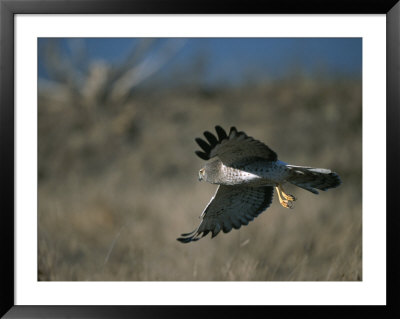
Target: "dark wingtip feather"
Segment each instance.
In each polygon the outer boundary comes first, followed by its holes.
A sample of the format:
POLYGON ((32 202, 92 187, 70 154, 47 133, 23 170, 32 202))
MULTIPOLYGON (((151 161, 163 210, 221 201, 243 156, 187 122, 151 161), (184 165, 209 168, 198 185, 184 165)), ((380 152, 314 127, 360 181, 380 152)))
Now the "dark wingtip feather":
POLYGON ((193 235, 197 230, 197 229, 189 233, 184 233, 180 235, 184 237, 185 237, 193 235))
POLYGON ((237 230, 241 228, 242 225, 240 224, 233 224, 233 228, 237 230))
POLYGON ((195 151, 195 154, 201 158, 201 159, 205 160, 209 160, 209 156, 205 153, 201 151, 195 151))
POLYGON ((207 153, 209 153, 211 151, 211 147, 207 142, 200 138, 195 138, 195 140, 200 147, 207 153))
POLYGON ((206 131, 203 133, 206 138, 212 147, 213 147, 218 144, 218 139, 211 133, 207 131, 206 131))
POLYGON ((223 229, 223 233, 229 233, 232 229, 232 225, 228 224, 225 224, 224 222, 223 229))
POLYGON ((190 233, 183 234, 181 235, 182 237, 177 238, 178 241, 183 243, 187 243, 197 241, 202 238, 210 232, 209 230, 206 230, 202 232, 197 232, 197 228, 196 230, 190 233))
POLYGON ((177 238, 178 241, 184 243, 188 243, 194 240, 195 235, 196 237, 196 232, 197 230, 192 231, 194 232, 181 234, 182 237, 177 238))
POLYGON ((213 238, 218 235, 218 234, 221 230, 221 227, 217 224, 216 224, 214 229, 211 230, 212 234, 212 237, 210 238, 213 238))
POLYGON ((201 237, 199 239, 207 235, 210 231, 211 230, 204 230, 201 237))
POLYGON ((178 241, 182 243, 188 243, 192 241, 193 240, 189 237, 190 238, 184 238, 181 237, 177 238, 178 241))
POLYGON ((215 128, 216 131, 219 139, 219 142, 223 141, 222 140, 227 138, 227 135, 225 131, 221 126, 217 125, 215 128))
MULTIPOLYGON (((206 131, 203 133, 207 140, 207 141, 204 140, 200 138, 195 138, 195 140, 200 147, 203 151, 198 151, 194 152, 202 159, 205 160, 209 160, 210 158, 211 151, 220 143, 224 140, 228 139, 228 136, 226 132, 221 126, 217 125, 215 128, 217 135, 217 137, 213 134, 208 131, 206 131)), ((235 127, 231 127, 230 133, 230 135, 233 131, 236 136, 237 132, 237 131, 235 127)))

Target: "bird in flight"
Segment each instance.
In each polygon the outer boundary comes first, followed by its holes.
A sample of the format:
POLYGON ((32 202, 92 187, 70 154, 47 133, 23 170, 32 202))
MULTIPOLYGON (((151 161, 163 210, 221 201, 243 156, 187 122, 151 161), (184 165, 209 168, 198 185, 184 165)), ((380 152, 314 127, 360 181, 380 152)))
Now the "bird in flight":
POLYGON ((248 136, 243 132, 238 132, 234 126, 230 128, 229 134, 220 126, 215 127, 217 136, 207 131, 203 132, 206 140, 199 138, 194 139, 203 150, 194 152, 202 159, 208 161, 199 172, 199 179, 214 184, 218 185, 216 192, 200 216, 202 220, 199 226, 191 233, 182 234, 177 240, 183 243, 187 243, 198 240, 211 232, 213 239, 221 230, 225 233, 231 232, 232 228, 239 229, 242 225, 246 225, 270 206, 275 188, 281 205, 286 208, 292 208, 296 199, 293 195, 287 194, 283 188, 284 183, 290 183, 318 195, 318 190, 325 190, 339 186, 341 182, 338 174, 328 169, 291 165, 277 159, 277 154, 263 143, 248 136), (217 158, 211 162, 207 160, 217 158))

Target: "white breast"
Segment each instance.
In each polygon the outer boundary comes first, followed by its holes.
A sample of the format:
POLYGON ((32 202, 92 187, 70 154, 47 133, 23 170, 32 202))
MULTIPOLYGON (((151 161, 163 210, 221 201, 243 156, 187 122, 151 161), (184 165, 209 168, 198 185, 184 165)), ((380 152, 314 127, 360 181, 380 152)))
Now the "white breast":
POLYGON ((244 166, 240 168, 235 168, 222 165, 222 169, 225 179, 227 185, 248 184, 253 184, 254 186, 269 185, 274 185, 282 182, 286 179, 287 175, 286 163, 279 161, 275 162, 255 162, 244 166))

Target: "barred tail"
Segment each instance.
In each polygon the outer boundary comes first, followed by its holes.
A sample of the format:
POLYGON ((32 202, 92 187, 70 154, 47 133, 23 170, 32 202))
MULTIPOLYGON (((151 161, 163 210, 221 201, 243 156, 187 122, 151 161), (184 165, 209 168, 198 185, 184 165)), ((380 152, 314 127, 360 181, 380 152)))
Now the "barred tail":
POLYGON ((325 191, 328 189, 337 187, 342 183, 338 174, 328 169, 307 167, 299 166, 288 165, 286 166, 292 170, 288 179, 289 182, 295 185, 311 192, 318 195, 317 189, 325 191))

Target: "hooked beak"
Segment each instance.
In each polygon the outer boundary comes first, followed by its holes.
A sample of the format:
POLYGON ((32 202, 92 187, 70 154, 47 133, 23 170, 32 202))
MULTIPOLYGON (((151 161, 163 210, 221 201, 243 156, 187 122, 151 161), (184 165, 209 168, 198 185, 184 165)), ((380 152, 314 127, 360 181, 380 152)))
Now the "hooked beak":
POLYGON ((204 169, 201 169, 199 172, 198 180, 201 181, 202 181, 204 172, 204 169))

